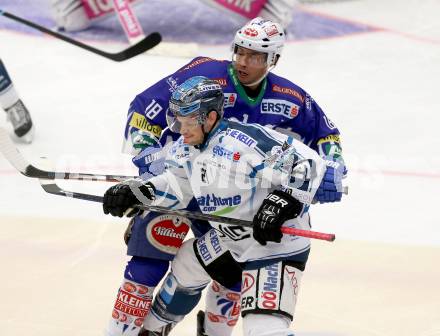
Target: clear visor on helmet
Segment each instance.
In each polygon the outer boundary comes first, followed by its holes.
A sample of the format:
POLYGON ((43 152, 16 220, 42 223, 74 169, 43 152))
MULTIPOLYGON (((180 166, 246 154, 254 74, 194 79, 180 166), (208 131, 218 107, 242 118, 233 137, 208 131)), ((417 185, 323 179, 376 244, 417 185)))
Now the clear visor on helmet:
POLYGON ((250 49, 235 45, 233 52, 232 59, 234 63, 242 64, 243 63, 250 66, 262 68, 267 67, 267 61, 268 55, 267 53, 255 51, 250 49))
POLYGON ((169 107, 167 110, 166 115, 167 125, 171 131, 177 133, 181 133, 183 129, 193 128, 199 126, 203 124, 203 121, 199 113, 201 101, 200 100, 187 104, 181 106, 170 102, 169 107))

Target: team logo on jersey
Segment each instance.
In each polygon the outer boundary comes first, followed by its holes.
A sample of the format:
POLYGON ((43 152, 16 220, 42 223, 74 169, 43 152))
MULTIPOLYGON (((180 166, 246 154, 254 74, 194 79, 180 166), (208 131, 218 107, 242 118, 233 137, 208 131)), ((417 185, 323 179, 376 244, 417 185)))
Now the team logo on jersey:
POLYGON ((137 129, 139 129, 150 133, 157 137, 159 137, 162 131, 162 129, 160 126, 151 124, 148 121, 144 116, 137 112, 134 112, 130 120, 129 125, 137 129))
POLYGON ((302 102, 303 104, 305 99, 304 96, 297 91, 289 87, 283 87, 276 84, 273 84, 272 87, 272 91, 292 96, 300 100, 301 104, 302 102))
POLYGON ((162 215, 155 218, 147 225, 146 234, 150 243, 160 251, 171 254, 176 254, 188 232, 190 223, 186 218, 169 215, 162 215))
POLYGON ((247 28, 246 30, 245 28, 244 35, 252 37, 256 37, 258 35, 258 31, 255 29, 251 28, 247 28))
POLYGON ((281 115, 290 119, 294 118, 298 115, 299 111, 299 106, 289 101, 284 100, 272 99, 263 99, 261 105, 261 114, 270 114, 281 115))
POLYGON ((274 146, 270 153, 265 153, 269 155, 263 162, 267 165, 271 167, 276 170, 282 171, 286 173, 290 173, 292 169, 294 163, 300 160, 299 156, 295 149, 291 147, 292 146, 285 141, 282 146, 274 146))
POLYGON ((237 99, 237 94, 235 93, 225 93, 224 96, 224 108, 233 107, 234 107, 237 99))
POLYGON ((257 141, 248 135, 236 129, 234 129, 228 128, 226 131, 226 136, 229 136, 238 140, 248 146, 252 148, 256 146, 257 142, 257 141))

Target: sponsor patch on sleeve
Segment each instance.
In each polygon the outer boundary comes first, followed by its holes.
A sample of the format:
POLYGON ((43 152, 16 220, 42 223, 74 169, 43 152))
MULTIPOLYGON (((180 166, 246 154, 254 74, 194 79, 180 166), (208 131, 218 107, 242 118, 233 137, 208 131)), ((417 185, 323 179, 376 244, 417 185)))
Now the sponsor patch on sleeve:
POLYGON ((276 84, 273 84, 272 87, 272 91, 288 95, 292 96, 298 99, 302 102, 303 104, 305 99, 303 95, 297 91, 291 88, 287 87, 283 87, 276 84))
POLYGON ((130 120, 129 125, 137 129, 138 129, 149 132, 150 133, 159 138, 162 131, 162 129, 160 126, 149 123, 147 119, 141 114, 137 112, 134 112, 130 120))

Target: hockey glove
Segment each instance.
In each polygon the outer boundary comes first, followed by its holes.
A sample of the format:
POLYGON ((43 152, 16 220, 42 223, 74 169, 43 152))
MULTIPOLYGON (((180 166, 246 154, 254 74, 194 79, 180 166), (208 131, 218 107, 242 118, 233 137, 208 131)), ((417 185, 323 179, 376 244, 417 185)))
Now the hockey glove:
POLYGON ((295 218, 302 212, 303 204, 287 193, 279 190, 275 190, 267 195, 254 218, 253 219, 253 236, 261 245, 265 245, 269 241, 280 243, 282 237, 281 226, 286 220, 295 218))
POLYGON ((140 179, 131 179, 115 185, 110 188, 105 192, 103 202, 103 210, 105 214, 110 214, 114 216, 122 217, 124 215, 131 217, 139 213, 140 209, 132 209, 133 206, 137 204, 142 204, 142 201, 136 195, 143 196, 150 200, 155 200, 155 188, 153 184, 149 182, 146 182, 140 179))
POLYGON ((314 198, 320 203, 337 202, 341 200, 343 191, 342 180, 347 171, 344 163, 340 161, 326 160, 326 171, 319 187, 314 198))

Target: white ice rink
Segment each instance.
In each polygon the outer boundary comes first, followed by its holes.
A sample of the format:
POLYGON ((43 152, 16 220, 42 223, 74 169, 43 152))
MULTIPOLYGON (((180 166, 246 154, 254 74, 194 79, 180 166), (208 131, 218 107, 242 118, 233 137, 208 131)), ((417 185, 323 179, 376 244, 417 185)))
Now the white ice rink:
MULTIPOLYGON (((308 10, 374 26, 378 31, 335 38, 288 43, 276 72, 290 79, 308 91, 338 126, 342 133, 344 155, 349 171, 349 194, 340 204, 315 206, 312 210, 313 230, 336 233, 336 243, 315 242, 309 265, 304 277, 293 330, 297 336, 440 336, 440 196, 440 137, 438 133, 440 118, 440 0, 356 0, 335 3, 308 5, 308 10)), ((126 259, 122 236, 127 221, 103 216, 100 205, 45 194, 37 182, 19 174, 0 156, 0 256, 1 274, 0 335, 67 336, 85 336, 100 335, 109 318, 126 259)), ((18 145, 21 152, 31 161, 37 163, 40 156, 47 156, 59 170, 124 174, 135 174, 129 158, 120 153, 127 108, 134 95, 186 63, 190 59, 150 55, 143 55, 122 63, 114 63, 52 38, 31 36, 0 29, 0 55, 35 122, 36 136, 32 145, 18 145)), ((101 193, 110 185, 102 183, 60 182, 66 188, 101 193)), ((191 314, 170 335, 195 336, 195 314, 191 314)), ((230 58, 228 45, 200 47, 199 54, 219 58, 230 58)), ((120 49, 126 46, 100 43, 99 47, 120 49)), ((0 126, 9 127, 4 118, 0 115, 0 126)), ((237 327, 233 335, 241 335, 241 328, 237 327)))

